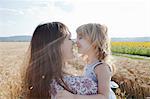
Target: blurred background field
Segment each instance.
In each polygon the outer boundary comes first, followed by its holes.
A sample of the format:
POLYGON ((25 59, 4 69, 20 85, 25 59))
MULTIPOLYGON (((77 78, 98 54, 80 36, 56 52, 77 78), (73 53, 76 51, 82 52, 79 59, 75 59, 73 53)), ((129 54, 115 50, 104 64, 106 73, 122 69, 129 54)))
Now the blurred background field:
POLYGON ((111 43, 112 45, 112 52, 120 53, 127 54, 135 55, 148 56, 150 57, 150 42, 113 42, 111 43))
MULTIPOLYGON (((119 99, 144 99, 143 95, 144 96, 146 97, 150 96, 150 57, 148 57, 150 54, 150 43, 143 43, 137 42, 139 43, 133 42, 112 42, 112 51, 116 53, 113 53, 113 59, 114 63, 116 66, 117 70, 116 74, 112 77, 112 81, 113 80, 119 84, 119 88, 115 91, 118 98, 119 99), (141 56, 129 55, 130 54, 143 55, 141 56), (122 47, 125 46, 126 48, 122 47), (131 49, 134 48, 134 50, 131 49), (142 50, 145 49, 144 51, 142 50), (122 53, 127 53, 125 54, 122 53)), ((22 64, 26 50, 28 49, 29 42, 0 42, 0 99, 17 99, 18 92, 17 92, 13 90, 19 89, 16 84, 20 83, 20 78, 19 74, 20 68, 22 64)), ((68 65, 66 68, 69 72, 75 75, 78 75, 82 73, 83 66, 84 64, 79 59, 74 62, 68 65)))

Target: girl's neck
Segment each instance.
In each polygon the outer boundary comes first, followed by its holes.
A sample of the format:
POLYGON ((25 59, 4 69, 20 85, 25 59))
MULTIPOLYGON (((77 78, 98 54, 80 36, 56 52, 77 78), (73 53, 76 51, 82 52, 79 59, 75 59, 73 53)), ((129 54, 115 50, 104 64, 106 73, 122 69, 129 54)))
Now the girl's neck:
POLYGON ((98 59, 95 55, 88 55, 87 62, 87 64, 91 64, 99 60, 98 59))

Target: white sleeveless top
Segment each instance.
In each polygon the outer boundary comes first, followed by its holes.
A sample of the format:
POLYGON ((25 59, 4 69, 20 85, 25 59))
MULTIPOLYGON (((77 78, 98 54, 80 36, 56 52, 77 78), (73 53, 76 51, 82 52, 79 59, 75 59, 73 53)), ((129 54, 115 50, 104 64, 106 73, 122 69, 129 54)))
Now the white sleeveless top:
MULTIPOLYGON (((100 62, 102 61, 97 61, 91 64, 87 64, 89 65, 85 66, 83 74, 83 76, 90 78, 96 83, 98 84, 98 79, 97 81, 96 75, 94 71, 94 70, 96 67, 97 66, 104 63, 100 62)), ((115 88, 119 86, 115 83, 116 82, 110 81, 110 90, 109 99, 116 99, 115 93, 113 92, 111 88, 114 88, 115 85, 115 88)))

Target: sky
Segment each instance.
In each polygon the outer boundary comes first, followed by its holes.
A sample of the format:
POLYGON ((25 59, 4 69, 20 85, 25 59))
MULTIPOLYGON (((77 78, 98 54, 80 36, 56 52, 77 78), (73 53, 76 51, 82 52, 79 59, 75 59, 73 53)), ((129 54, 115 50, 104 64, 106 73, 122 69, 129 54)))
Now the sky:
POLYGON ((106 25, 108 28, 108 33, 110 37, 150 37, 150 0, 0 0, 0 37, 12 36, 19 35, 32 35, 35 29, 39 24, 47 22, 59 21, 67 25, 72 34, 72 38, 76 38, 76 33, 75 31, 77 27, 83 24, 90 23, 98 23, 106 25))

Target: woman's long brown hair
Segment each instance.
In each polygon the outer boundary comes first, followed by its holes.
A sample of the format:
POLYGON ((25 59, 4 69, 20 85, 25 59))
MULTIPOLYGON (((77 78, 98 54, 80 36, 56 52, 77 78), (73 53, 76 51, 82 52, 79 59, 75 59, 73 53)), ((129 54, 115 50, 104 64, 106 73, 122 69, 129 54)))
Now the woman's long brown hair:
POLYGON ((59 22, 51 22, 53 23, 48 23, 39 25, 35 30, 32 37, 30 45, 30 53, 29 62, 27 66, 26 67, 24 76, 23 81, 23 97, 25 97, 25 99, 50 99, 51 97, 50 92, 51 94, 50 82, 51 84, 52 79, 62 79, 63 75, 62 70, 63 63, 61 49, 61 45, 67 34, 67 27, 63 24, 59 22))

